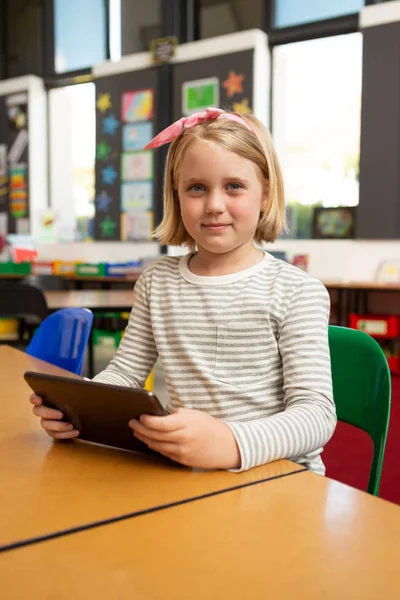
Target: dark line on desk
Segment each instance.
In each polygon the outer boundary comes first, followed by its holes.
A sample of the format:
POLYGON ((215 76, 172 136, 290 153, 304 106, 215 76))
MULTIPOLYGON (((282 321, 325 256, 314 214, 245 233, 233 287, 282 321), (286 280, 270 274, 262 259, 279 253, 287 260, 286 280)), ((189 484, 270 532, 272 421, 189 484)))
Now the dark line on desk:
POLYGON ((180 500, 165 504, 139 510, 129 513, 94 522, 32 538, 27 539, 0 546, 0 553, 39 543, 45 541, 72 534, 77 533, 110 524, 137 517, 197 501, 215 496, 221 495, 225 493, 283 478, 308 471, 307 467, 298 470, 235 486, 180 500))

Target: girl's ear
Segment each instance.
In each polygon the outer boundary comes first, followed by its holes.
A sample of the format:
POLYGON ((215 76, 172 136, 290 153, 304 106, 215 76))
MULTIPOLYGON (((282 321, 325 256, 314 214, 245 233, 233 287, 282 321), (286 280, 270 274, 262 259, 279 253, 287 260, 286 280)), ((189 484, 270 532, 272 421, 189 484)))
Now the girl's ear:
POLYGON ((262 201, 261 206, 261 213, 265 213, 266 212, 268 207, 269 191, 269 185, 267 181, 264 186, 262 201))

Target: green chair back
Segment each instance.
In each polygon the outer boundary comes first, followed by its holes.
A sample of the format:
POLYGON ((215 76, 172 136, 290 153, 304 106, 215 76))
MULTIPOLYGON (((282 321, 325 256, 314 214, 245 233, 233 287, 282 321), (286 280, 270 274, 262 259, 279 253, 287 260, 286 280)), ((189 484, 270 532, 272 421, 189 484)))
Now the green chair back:
POLYGON ((368 433, 373 443, 373 456, 368 485, 368 493, 378 495, 390 414, 391 381, 389 367, 385 356, 379 344, 370 336, 364 332, 343 327, 329 326, 329 343, 331 356, 333 391, 337 414, 339 420, 352 425, 368 433))

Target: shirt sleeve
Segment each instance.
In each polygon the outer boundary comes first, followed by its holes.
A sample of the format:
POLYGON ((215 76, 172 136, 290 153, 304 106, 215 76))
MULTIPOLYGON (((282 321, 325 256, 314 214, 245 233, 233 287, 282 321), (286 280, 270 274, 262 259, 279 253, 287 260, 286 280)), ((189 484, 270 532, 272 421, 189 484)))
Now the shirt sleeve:
POLYGON ((142 273, 135 286, 133 306, 125 332, 118 349, 112 360, 106 368, 93 378, 93 381, 136 388, 143 388, 147 378, 153 367, 158 355, 152 329, 150 314, 150 308, 148 299, 150 283, 148 273, 142 273))
POLYGON ((295 290, 287 309, 278 336, 278 345, 282 363, 283 373, 285 410, 269 417, 247 422, 227 422, 235 437, 239 447, 242 461, 240 471, 283 458, 295 460, 319 452, 333 434, 336 424, 336 412, 333 399, 328 332, 330 301, 327 289, 317 280, 308 278, 295 290))

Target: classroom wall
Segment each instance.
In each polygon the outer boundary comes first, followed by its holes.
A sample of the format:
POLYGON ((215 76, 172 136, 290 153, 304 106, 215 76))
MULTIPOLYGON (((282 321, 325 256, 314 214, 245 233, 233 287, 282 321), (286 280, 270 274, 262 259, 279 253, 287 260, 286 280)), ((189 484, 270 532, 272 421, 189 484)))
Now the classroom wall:
MULTIPOLYGON (((387 260, 400 260, 400 240, 367 240, 283 240, 266 246, 267 249, 282 250, 286 251, 290 258, 295 254, 309 254, 309 271, 311 275, 326 281, 371 281, 375 279, 377 270, 381 262, 387 260)), ((158 245, 149 243, 93 242, 94 243, 40 244, 38 250, 41 258, 53 258, 57 256, 62 259, 93 260, 103 261, 108 260, 116 261, 133 259, 146 256, 155 257, 159 254, 158 245)), ((399 10, 400 2, 391 2, 380 5, 366 7, 361 14, 361 28, 370 27, 400 21, 399 10)), ((392 305, 394 296, 378 295, 378 300, 383 308, 392 305)), ((185 252, 185 250, 170 248, 169 253, 174 254, 185 252)), ((375 211, 379 211, 379 205, 377 200, 375 211)))

